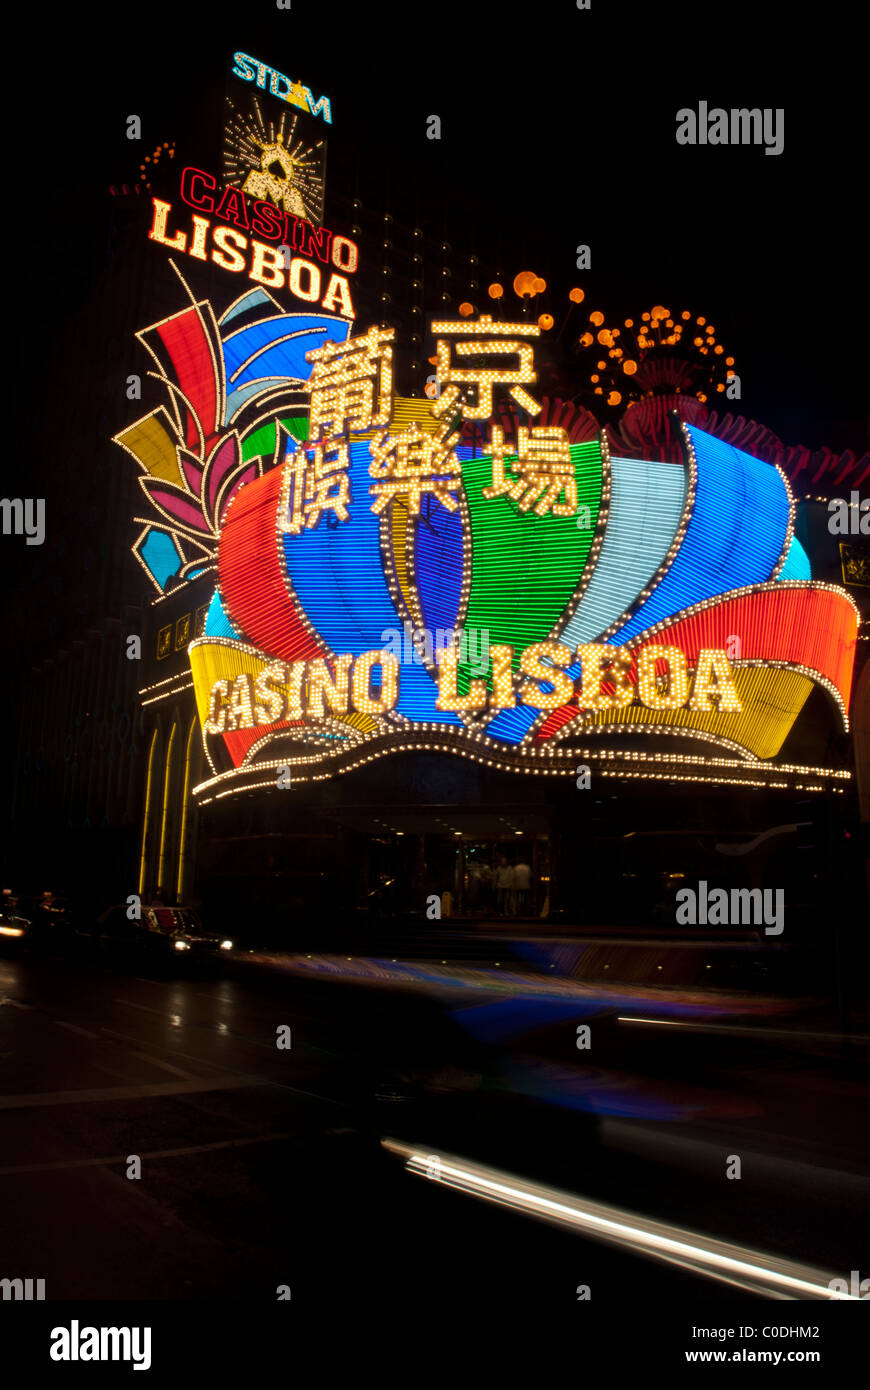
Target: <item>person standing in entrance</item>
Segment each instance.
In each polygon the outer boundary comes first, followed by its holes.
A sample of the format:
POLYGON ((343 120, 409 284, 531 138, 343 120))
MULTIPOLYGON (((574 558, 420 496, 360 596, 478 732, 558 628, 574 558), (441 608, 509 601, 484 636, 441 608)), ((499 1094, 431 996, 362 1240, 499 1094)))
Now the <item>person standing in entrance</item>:
POLYGON ((527 915, 530 909, 530 895, 532 874, 531 867, 521 858, 513 867, 513 881, 514 915, 527 915))
POLYGON ((482 909, 485 914, 490 914, 494 911, 495 889, 495 873, 490 864, 484 862, 481 866, 481 891, 482 909))
POLYGON ((507 916, 511 907, 514 877, 512 867, 504 856, 501 855, 496 872, 497 909, 498 915, 507 916))

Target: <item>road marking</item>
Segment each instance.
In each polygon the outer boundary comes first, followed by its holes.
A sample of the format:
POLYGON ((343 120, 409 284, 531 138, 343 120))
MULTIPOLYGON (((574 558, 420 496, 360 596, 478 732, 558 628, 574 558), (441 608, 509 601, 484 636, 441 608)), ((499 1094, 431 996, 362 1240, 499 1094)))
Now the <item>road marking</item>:
MULTIPOLYGON (((331 1097, 323 1094, 309 1091, 266 1076, 250 1078, 252 1083, 273 1087, 319 1100, 328 1104, 340 1106, 341 1102, 335 1100, 331 1097)), ((203 1057, 188 1054, 178 1049, 162 1049, 199 1067, 204 1066, 224 1073, 224 1069, 217 1063, 210 1061, 203 1057)), ((119 1039, 126 1042, 134 1042, 141 1045, 149 1045, 146 1040, 103 1028, 100 1032, 109 1037, 119 1039)), ((273 1050, 267 1045, 263 1044, 269 1051, 273 1050)))
MULTIPOLYGON (((142 1160, 182 1156, 203 1152, 244 1146, 254 1144, 288 1140, 294 1136, 282 1132, 215 1142, 202 1145, 159 1151, 144 1152, 138 1155, 142 1160)), ((0 1175, 23 1174, 95 1166, 125 1165, 128 1161, 128 1155, 117 1155, 103 1158, 94 1158, 27 1165, 20 1165, 0 1168, 0 1175)))
POLYGON ((92 1039, 98 1039, 99 1035, 89 1030, 74 1024, 60 1020, 55 1020, 56 1026, 60 1027, 73 1032, 79 1035, 92 1039))
MULTIPOLYGON (((166 1048, 161 1046, 161 1051, 194 1063, 198 1066, 206 1066, 225 1074, 226 1068, 202 1058, 184 1052, 173 1048, 166 1048)), ((139 1048, 153 1045, 147 1039, 125 1034, 106 1028, 101 1028, 101 1034, 113 1039, 117 1039, 129 1043, 135 1043, 139 1048)), ((151 1060, 152 1054, 141 1053, 137 1055, 147 1055, 151 1060)))
POLYGON ((261 1078, 241 1075, 223 1078, 159 1083, 148 1083, 124 1086, 25 1094, 11 1094, 0 1097, 0 1110, 119 1100, 155 1098, 224 1089, 234 1089, 267 1084, 261 1078))
POLYGON ((132 1007, 139 1010, 149 1012, 153 1014, 160 1014, 164 1012, 163 1010, 141 1005, 129 1000, 119 998, 115 998, 112 1002, 120 1003, 128 1007, 132 1007))
POLYGON ((120 1079, 129 1084, 131 1080, 129 1073, 125 1072, 99 1064, 94 1064, 94 1069, 106 1074, 120 1079))
POLYGON ((131 1050, 130 1055, 145 1060, 155 1066, 182 1078, 186 1080, 192 1080, 196 1079, 193 1073, 174 1066, 146 1052, 136 1051, 131 1050))

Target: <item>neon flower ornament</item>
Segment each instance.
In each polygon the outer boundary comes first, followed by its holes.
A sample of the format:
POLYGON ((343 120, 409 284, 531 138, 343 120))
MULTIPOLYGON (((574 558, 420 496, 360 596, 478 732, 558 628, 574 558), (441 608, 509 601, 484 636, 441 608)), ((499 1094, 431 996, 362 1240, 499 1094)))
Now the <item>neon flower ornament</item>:
POLYGON ((348 321, 325 315, 287 314, 267 292, 257 289, 240 296, 218 320, 208 302, 191 299, 190 306, 136 334, 158 367, 148 375, 159 382, 166 394, 166 402, 115 436, 115 440, 133 456, 141 470, 139 479, 149 515, 136 518, 144 527, 133 548, 155 587, 162 591, 171 579, 191 579, 214 565, 219 532, 228 505, 239 489, 273 465, 281 431, 289 434, 303 426, 307 415, 306 379, 310 370, 304 353, 325 341, 343 342, 349 330, 348 321))

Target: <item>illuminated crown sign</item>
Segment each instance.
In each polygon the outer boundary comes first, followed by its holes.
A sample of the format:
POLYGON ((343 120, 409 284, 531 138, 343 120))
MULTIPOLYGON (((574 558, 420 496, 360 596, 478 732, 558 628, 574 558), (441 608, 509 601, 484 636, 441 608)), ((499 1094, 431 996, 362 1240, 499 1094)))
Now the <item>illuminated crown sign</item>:
POLYGON ((845 725, 859 615, 845 591, 812 580, 807 557, 793 533, 794 499, 781 471, 697 429, 683 425, 684 465, 610 457, 605 435, 576 444, 559 427, 537 423, 532 324, 436 322, 439 393, 434 401, 398 398, 392 390, 393 330, 375 328, 350 338, 344 320, 278 313, 266 294, 255 290, 217 320, 203 303, 140 335, 155 354, 155 335, 185 380, 165 375, 175 416, 157 410, 118 438, 140 461, 143 489, 163 516, 149 525, 200 549, 188 572, 217 564, 217 585, 203 635, 188 647, 204 744, 215 777, 206 788, 275 784, 281 768, 297 780, 321 779, 398 750, 436 749, 500 768, 575 775, 579 747, 615 734, 669 735, 718 745, 738 766, 775 758, 815 683, 831 695, 845 725), (491 419, 506 394, 528 418, 511 441, 491 419), (483 451, 459 444, 462 419, 483 421, 483 451))

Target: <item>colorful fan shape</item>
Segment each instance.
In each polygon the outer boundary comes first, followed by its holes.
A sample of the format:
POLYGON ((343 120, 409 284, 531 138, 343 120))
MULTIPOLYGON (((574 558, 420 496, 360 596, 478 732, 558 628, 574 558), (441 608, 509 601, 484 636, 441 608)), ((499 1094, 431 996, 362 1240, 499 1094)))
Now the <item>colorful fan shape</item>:
MULTIPOLYGON (((695 427, 682 424, 683 464, 610 456, 605 435, 569 445, 576 512, 524 509, 511 495, 492 495, 493 460, 474 448, 459 447, 454 510, 432 492, 415 511, 399 490, 379 514, 371 506, 372 433, 349 437, 347 517, 325 514, 316 525, 293 531, 286 524, 289 480, 307 440, 309 352, 327 342, 345 343, 349 321, 328 315, 287 314, 264 289, 244 293, 217 319, 208 301, 195 301, 137 335, 153 359, 167 401, 115 436, 137 462, 146 511, 134 550, 158 591, 212 570, 218 579, 202 636, 189 646, 198 709, 211 766, 245 767, 294 742, 323 759, 352 747, 418 746, 440 730, 454 750, 511 750, 511 765, 540 769, 553 745, 581 736, 644 733, 711 742, 751 760, 776 758, 815 685, 827 692, 846 727, 859 614, 845 590, 813 580, 807 556, 794 534, 794 502, 783 471, 695 427), (391 707, 239 722, 217 732, 207 730, 214 683, 261 679, 267 666, 281 686, 283 663, 324 662, 327 671, 385 649, 401 653, 396 698, 391 707), (737 697, 732 706, 661 708, 633 696, 647 647, 679 649, 691 673, 710 649, 726 653, 737 697), (556 643, 576 661, 566 664, 573 696, 554 709, 556 686, 537 676, 533 694, 488 713, 452 708, 439 699, 439 650, 457 646, 456 693, 496 689, 493 650, 514 653, 498 680, 520 690, 522 654, 542 643, 556 643), (626 702, 591 708, 583 705, 580 649, 590 644, 622 650, 626 702)), ((437 431, 428 401, 393 397, 391 430, 437 431)), ((300 708, 288 698, 276 704, 286 712, 300 708)))
MULTIPOLYGON (((369 508, 369 441, 359 436, 350 446, 350 515, 348 521, 288 535, 281 527, 282 470, 274 469, 244 487, 228 510, 218 546, 219 594, 210 610, 204 641, 190 647, 202 717, 208 717, 207 693, 217 673, 258 672, 264 660, 334 659, 382 648, 397 632, 461 632, 468 641, 456 684, 461 693, 474 676, 491 683, 490 646, 512 646, 515 669, 524 648, 547 639, 569 646, 600 642, 631 651, 630 684, 637 684, 637 658, 646 644, 680 647, 692 669, 702 648, 728 651, 742 710, 651 709, 638 702, 585 712, 577 698, 552 711, 521 704, 485 719, 439 710, 437 664, 420 648, 404 649, 398 704, 386 717, 352 714, 327 721, 286 721, 222 734, 235 767, 268 746, 270 734, 305 725, 309 736, 338 742, 451 728, 528 755, 571 732, 663 732, 711 741, 755 760, 775 757, 815 684, 825 688, 846 721, 858 615, 846 592, 812 580, 806 555, 793 534, 794 503, 782 472, 697 429, 685 427, 686 465, 610 458, 602 439, 571 445, 579 505, 576 517, 521 513, 509 498, 486 499, 483 492, 492 477, 491 459, 461 448, 461 505, 452 513, 436 499, 416 517, 398 497, 380 517, 369 508)), ((580 677, 579 660, 567 674, 580 677)))

